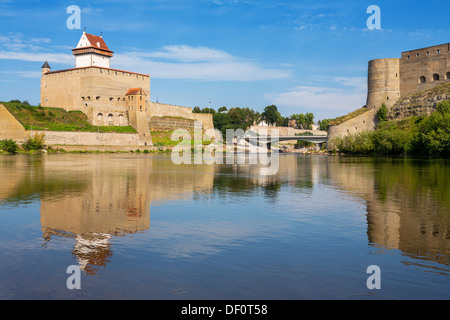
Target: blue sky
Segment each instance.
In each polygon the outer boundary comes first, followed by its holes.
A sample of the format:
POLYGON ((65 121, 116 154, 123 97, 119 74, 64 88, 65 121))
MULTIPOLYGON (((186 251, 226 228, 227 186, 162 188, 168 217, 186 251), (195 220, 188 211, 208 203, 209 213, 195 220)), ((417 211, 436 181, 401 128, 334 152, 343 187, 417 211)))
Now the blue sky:
POLYGON ((41 66, 47 59, 53 70, 72 68, 75 62, 70 50, 75 47, 85 26, 86 32, 98 35, 102 32, 104 40, 115 55, 111 61, 111 68, 151 74, 151 100, 191 107, 197 106, 204 107, 247 107, 262 111, 266 105, 275 104, 284 117, 299 113, 313 112, 317 120, 340 116, 364 105, 367 91, 366 77, 368 60, 380 58, 397 58, 404 51, 450 42, 448 17, 450 12, 450 4, 447 0, 413 1, 394 0, 296 1, 221 0, 125 1, 110 0, 72 1, 34 1, 0 0, 0 102, 15 99, 26 100, 35 105, 39 104, 41 66), (367 30, 367 20, 371 15, 366 12, 369 5, 378 5, 381 11, 381 30, 367 30), (81 29, 69 29, 66 22, 70 15, 66 11, 71 4, 81 8, 81 29))

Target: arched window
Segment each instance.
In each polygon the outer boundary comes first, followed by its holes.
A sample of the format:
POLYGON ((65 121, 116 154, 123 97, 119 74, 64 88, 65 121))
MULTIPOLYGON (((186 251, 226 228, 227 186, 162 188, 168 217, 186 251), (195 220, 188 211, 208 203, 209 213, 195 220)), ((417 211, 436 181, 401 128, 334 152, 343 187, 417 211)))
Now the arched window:
POLYGON ((114 119, 112 114, 109 114, 108 117, 108 123, 109 125, 113 125, 114 123, 114 119))
POLYGON ((419 79, 419 83, 426 83, 426 77, 425 76, 421 76, 419 79))
POLYGON ((103 114, 102 113, 98 113, 97 118, 99 124, 102 124, 103 122, 103 114))
POLYGON ((447 80, 450 80, 450 72, 447 72, 446 75, 447 80))
POLYGON ((124 125, 124 118, 122 114, 119 114, 118 119, 119 117, 119 125, 122 126, 124 125))
POLYGON ((433 74, 433 81, 439 81, 440 79, 440 78, 439 74, 433 74))

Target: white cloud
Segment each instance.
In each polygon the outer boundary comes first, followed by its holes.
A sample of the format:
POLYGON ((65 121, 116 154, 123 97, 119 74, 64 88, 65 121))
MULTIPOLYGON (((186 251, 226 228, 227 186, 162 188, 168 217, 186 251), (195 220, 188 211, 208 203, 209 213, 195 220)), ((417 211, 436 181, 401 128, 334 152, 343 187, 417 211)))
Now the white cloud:
MULTIPOLYGON (((186 45, 163 46, 160 50, 149 52, 142 52, 134 51, 115 54, 111 61, 112 68, 149 74, 154 78, 203 80, 214 81, 255 81, 287 78, 291 73, 284 68, 266 68, 251 60, 235 57, 226 52, 206 47, 194 47, 186 45)), ((50 43, 51 39, 41 38, 24 39, 21 34, 0 35, 0 59, 7 60, 34 61, 65 64, 74 67, 74 57, 68 53, 50 53, 46 47, 40 47, 36 44, 50 43)))
POLYGON ((226 52, 205 47, 194 47, 184 45, 180 46, 167 46, 158 51, 146 53, 140 52, 129 52, 121 54, 117 54, 113 63, 121 69, 132 70, 150 74, 153 78, 202 80, 215 81, 255 81, 288 78, 290 76, 290 72, 283 69, 266 68, 253 61, 235 57, 226 52))
POLYGON ((284 92, 276 93, 268 93, 264 97, 279 107, 284 108, 284 112, 296 113, 311 112, 320 117, 318 118, 331 118, 339 116, 355 110, 365 104, 367 92, 366 79, 361 77, 330 77, 330 82, 328 86, 297 86, 284 92), (338 82, 341 86, 335 86, 338 82))
POLYGON ((45 53, 35 53, 15 51, 0 51, 0 59, 7 60, 15 60, 35 62, 40 62, 49 61, 51 63, 74 64, 74 57, 69 54, 45 53))

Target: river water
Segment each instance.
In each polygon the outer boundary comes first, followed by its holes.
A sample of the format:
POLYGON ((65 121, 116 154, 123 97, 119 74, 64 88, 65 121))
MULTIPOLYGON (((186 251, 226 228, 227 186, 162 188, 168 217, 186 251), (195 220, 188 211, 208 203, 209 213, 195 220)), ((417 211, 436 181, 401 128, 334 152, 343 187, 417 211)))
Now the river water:
POLYGON ((174 164, 169 155, 141 154, 0 155, 0 299, 288 299, 450 299, 450 161, 443 159, 324 157, 280 154, 278 174, 263 175, 258 165, 198 165, 174 164), (80 289, 68 289, 68 266, 76 266, 81 270, 80 289), (368 270, 369 266, 378 266, 377 271, 368 270))

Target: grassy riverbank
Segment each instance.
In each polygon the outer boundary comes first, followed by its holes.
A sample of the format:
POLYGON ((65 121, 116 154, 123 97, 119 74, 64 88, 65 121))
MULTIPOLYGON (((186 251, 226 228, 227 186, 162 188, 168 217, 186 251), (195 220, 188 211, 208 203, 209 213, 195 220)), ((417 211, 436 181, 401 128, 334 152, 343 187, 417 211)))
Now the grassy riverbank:
POLYGON ((59 108, 53 108, 37 106, 33 106, 19 101, 13 101, 9 102, 1 102, 8 110, 22 125, 27 130, 37 130, 60 131, 99 132, 103 133, 107 132, 122 133, 136 133, 136 130, 130 126, 95 126, 89 123, 86 115, 80 111, 69 111, 59 108))

